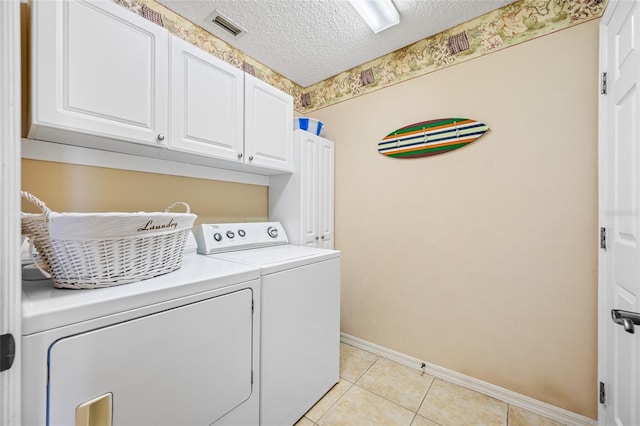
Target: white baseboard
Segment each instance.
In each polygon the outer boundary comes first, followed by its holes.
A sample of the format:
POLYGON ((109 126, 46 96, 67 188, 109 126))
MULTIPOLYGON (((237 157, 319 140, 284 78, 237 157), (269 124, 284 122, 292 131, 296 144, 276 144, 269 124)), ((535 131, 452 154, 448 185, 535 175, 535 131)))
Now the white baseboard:
POLYGON ((341 341, 345 343, 415 369, 421 370, 424 363, 424 372, 433 376, 461 386, 530 411, 539 415, 570 426, 598 426, 597 421, 526 396, 474 378, 412 357, 378 345, 341 332, 341 341))

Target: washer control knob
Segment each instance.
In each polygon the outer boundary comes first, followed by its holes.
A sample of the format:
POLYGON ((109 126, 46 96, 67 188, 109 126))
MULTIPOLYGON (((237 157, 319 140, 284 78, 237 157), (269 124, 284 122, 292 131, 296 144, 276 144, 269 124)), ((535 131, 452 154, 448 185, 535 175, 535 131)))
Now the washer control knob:
POLYGON ((227 237, 231 239, 234 238, 235 234, 231 231, 227 231, 226 234, 227 237))
POLYGON ((240 237, 245 237, 246 235, 246 234, 245 230, 241 229, 240 228, 237 232, 240 237))
POLYGON ((272 238, 276 238, 278 235, 278 229, 275 227, 268 227, 267 231, 268 235, 272 238))
POLYGON ((215 233, 213 236, 214 240, 218 242, 220 242, 222 239, 222 235, 219 233, 215 233))

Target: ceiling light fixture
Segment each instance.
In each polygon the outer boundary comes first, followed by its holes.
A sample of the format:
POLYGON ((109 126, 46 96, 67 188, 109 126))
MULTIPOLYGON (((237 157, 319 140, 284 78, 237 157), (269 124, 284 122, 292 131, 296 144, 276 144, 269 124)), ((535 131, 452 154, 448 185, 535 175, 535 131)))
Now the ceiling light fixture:
POLYGON ((399 23, 399 14, 392 1, 393 0, 348 0, 351 4, 367 23, 374 33, 378 33, 399 23))

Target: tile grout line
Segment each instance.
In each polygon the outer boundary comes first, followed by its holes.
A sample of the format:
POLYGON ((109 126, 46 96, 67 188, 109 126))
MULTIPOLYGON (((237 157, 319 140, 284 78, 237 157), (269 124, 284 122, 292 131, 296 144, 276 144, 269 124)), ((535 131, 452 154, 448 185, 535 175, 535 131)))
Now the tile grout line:
MULTIPOLYGON (((335 407, 356 384, 369 370, 376 362, 382 358, 381 356, 359 348, 349 345, 355 349, 365 352, 372 355, 376 357, 375 361, 370 364, 360 375, 356 377, 354 381, 352 382, 346 378, 339 375, 339 380, 341 379, 352 385, 332 404, 326 409, 318 419, 317 422, 315 422, 307 417, 305 412, 305 417, 315 425, 319 425, 319 422, 335 407)), ((360 389, 364 389, 362 388, 359 386, 360 389)))
MULTIPOLYGON (((385 358, 381 356, 365 350, 363 349, 355 348, 373 355, 378 358, 367 368, 364 371, 354 382, 352 386, 357 386, 362 390, 373 394, 387 401, 396 406, 406 410, 414 414, 414 416, 411 423, 412 423, 418 415, 418 412, 437 378, 433 375, 429 374, 433 378, 418 407, 415 411, 412 410, 396 402, 391 400, 384 396, 379 394, 372 390, 363 387, 358 385, 358 381, 363 378, 366 374, 379 360, 385 358)), ((338 401, 342 399, 351 388, 351 387, 331 406, 331 409, 338 401)), ((326 414, 329 410, 327 410, 319 420, 326 414)), ((427 419, 437 424, 440 424, 430 419, 427 419)), ((396 362, 391 360, 390 360, 392 362, 396 362)))
MULTIPOLYGON (((345 396, 355 385, 355 383, 353 383, 346 379, 342 377, 339 377, 339 381, 341 379, 351 384, 347 390, 332 404, 325 410, 323 414, 319 416, 317 422, 311 422, 315 425, 319 425, 320 420, 345 396)), ((305 416, 306 418, 306 413, 305 416)))
MULTIPOLYGON (((437 379, 437 378, 433 376, 432 375, 433 379, 427 390, 427 391, 424 396, 416 411, 416 416, 420 415, 418 414, 424 403, 425 403, 426 399, 434 385, 437 379)), ((436 424, 440 425, 440 423, 436 422, 433 420, 426 417, 422 417, 436 424)))
POLYGON ((374 354, 371 354, 377 357, 375 361, 368 367, 364 370, 362 374, 354 381, 354 384, 357 384, 358 381, 375 365, 382 357, 378 355, 374 354))
MULTIPOLYGON (((379 394, 373 390, 365 388, 359 385, 358 386, 358 381, 363 378, 366 374, 373 366, 378 361, 384 357, 376 355, 379 358, 367 368, 353 385, 359 388, 364 391, 369 392, 385 400, 398 407, 408 411, 414 414, 412 421, 412 424, 418 414, 419 410, 432 387, 434 382, 435 382, 436 378, 432 376, 433 378, 424 395, 418 407, 415 411, 396 402, 390 399, 383 395, 379 394)), ((345 396, 347 392, 340 397, 340 399, 345 396)), ((437 424, 437 422, 433 422, 437 424)))
POLYGON ((383 399, 388 402, 411 413, 415 415, 417 413, 410 409, 399 404, 398 403, 391 400, 384 396, 379 394, 372 390, 370 390, 356 384, 353 385, 356 386, 360 389, 366 392, 368 392, 378 397, 383 399))

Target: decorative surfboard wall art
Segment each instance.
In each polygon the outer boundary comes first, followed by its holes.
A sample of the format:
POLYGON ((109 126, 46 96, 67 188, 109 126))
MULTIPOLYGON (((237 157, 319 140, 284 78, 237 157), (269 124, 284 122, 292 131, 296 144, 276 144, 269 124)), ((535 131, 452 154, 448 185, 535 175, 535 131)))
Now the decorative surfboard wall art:
POLYGON ((490 129, 486 124, 472 119, 464 118, 445 118, 412 124, 396 130, 387 135, 378 145, 378 151, 384 155, 397 158, 413 158, 430 156, 440 154, 454 150, 473 142, 490 129))

